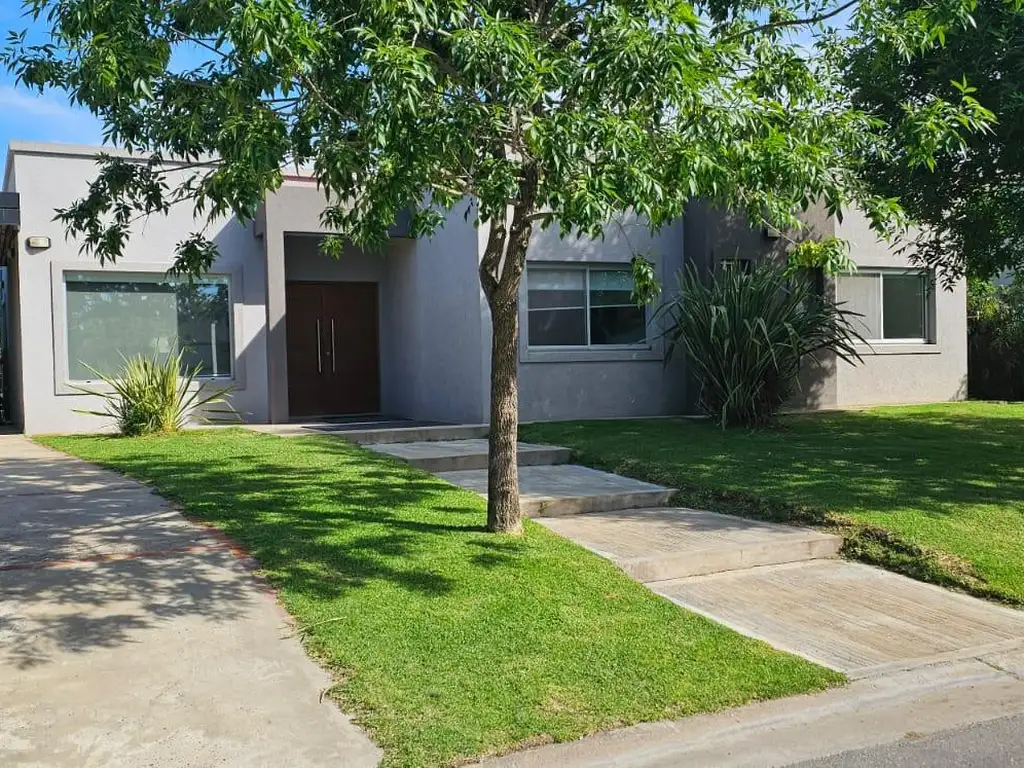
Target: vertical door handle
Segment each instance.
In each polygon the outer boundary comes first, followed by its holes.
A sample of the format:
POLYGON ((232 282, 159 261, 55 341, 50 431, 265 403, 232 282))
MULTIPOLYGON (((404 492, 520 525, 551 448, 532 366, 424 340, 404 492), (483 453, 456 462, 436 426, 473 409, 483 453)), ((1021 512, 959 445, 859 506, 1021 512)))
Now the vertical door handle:
POLYGON ((318 317, 316 321, 316 343, 318 359, 318 372, 321 376, 323 372, 322 361, 321 336, 321 319, 318 317))
POLYGON ((336 372, 336 360, 335 337, 335 320, 332 316, 331 321, 331 361, 332 373, 336 372))

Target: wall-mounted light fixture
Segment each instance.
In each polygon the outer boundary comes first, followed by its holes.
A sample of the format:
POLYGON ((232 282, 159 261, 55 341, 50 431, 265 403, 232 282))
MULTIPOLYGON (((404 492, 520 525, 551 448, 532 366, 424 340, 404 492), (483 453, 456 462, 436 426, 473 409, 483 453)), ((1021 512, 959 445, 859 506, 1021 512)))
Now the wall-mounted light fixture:
POLYGON ((28 237, 26 243, 28 248, 39 250, 44 250, 51 247, 51 238, 44 236, 35 236, 33 237, 28 237))

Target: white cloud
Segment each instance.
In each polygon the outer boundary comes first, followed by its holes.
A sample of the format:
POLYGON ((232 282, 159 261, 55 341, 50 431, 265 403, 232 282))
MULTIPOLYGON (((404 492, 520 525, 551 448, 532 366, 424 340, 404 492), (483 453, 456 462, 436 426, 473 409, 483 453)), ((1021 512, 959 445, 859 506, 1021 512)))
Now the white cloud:
POLYGON ((0 108, 40 117, 67 119, 78 119, 88 114, 50 95, 42 95, 21 90, 9 85, 0 86, 0 108))
POLYGON ((97 144, 102 143, 102 129, 100 121, 86 111, 73 106, 57 94, 39 94, 19 89, 10 85, 0 85, 0 136, 11 139, 97 144))

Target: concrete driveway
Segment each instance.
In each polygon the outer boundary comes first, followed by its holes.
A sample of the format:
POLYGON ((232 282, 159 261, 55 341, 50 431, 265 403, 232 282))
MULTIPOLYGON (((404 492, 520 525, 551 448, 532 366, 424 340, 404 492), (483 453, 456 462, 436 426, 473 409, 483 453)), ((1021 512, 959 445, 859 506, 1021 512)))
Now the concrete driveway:
POLYGON ((14 436, 0 436, 0 766, 372 766, 381 758, 377 747, 321 693, 331 683, 327 674, 308 659, 274 596, 261 587, 226 541, 186 521, 146 487, 14 436))

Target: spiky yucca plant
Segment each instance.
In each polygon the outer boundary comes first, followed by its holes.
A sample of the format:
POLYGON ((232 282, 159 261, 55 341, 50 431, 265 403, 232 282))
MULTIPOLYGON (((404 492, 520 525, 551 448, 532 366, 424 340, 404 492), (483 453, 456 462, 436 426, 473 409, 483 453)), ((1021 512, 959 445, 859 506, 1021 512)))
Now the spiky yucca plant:
POLYGON ((700 384, 700 407, 724 426, 760 426, 772 420, 781 404, 798 388, 801 364, 827 351, 851 363, 861 361, 854 344, 862 340, 852 322, 857 315, 818 292, 810 275, 799 269, 795 274, 767 262, 747 271, 737 268, 725 268, 704 280, 693 264, 678 274, 680 293, 661 307, 657 315, 662 317, 668 357, 675 353, 686 352, 700 384))
POLYGON ((87 368, 110 389, 102 391, 77 386, 78 391, 104 399, 104 409, 94 411, 84 410, 79 412, 113 419, 119 432, 127 437, 181 431, 192 416, 201 421, 238 420, 238 413, 230 406, 229 397, 232 387, 222 387, 211 390, 194 385, 201 371, 200 364, 190 369, 183 366, 184 349, 173 354, 145 356, 140 354, 130 357, 122 355, 123 367, 117 374, 105 374, 86 364, 87 368))

